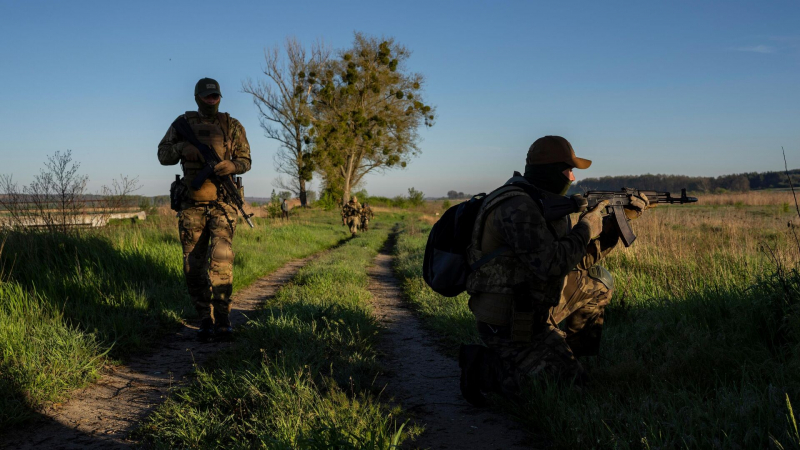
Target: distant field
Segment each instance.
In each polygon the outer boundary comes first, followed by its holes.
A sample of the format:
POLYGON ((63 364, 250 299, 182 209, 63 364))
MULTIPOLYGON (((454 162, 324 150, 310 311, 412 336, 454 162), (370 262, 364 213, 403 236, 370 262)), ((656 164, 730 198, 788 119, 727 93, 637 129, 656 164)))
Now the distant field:
POLYGON ((769 206, 784 207, 788 206, 793 209, 795 206, 794 196, 790 190, 767 190, 763 191, 753 191, 742 193, 708 194, 702 194, 698 196, 700 205, 725 205, 732 206, 736 205, 743 206, 769 206))
MULTIPOLYGON (((615 251, 603 263, 616 278, 616 291, 608 312, 600 357, 585 359, 594 382, 583 391, 541 382, 531 385, 517 403, 506 405, 508 412, 520 418, 541 436, 543 444, 552 443, 558 448, 768 448, 774 439, 786 448, 799 448, 800 442, 787 407, 787 398, 800 405, 800 286, 796 269, 800 254, 800 243, 788 223, 797 220, 793 202, 788 207, 786 193, 749 193, 701 197, 698 205, 657 207, 632 224, 639 238, 632 247, 615 251)), ((405 221, 405 232, 399 237, 397 271, 404 280, 406 294, 430 327, 439 334, 446 349, 453 355, 459 342, 478 341, 465 293, 452 300, 434 294, 421 279, 422 252, 430 225, 417 219, 405 221)))
MULTIPOLYGON (((69 236, 4 232, 0 237, 0 377, 0 429, 30 419, 42 403, 62 400, 68 392, 97 378, 104 364, 125 359, 131 352, 145 351, 163 333, 195 314, 188 298, 182 274, 182 258, 174 212, 169 211, 132 224, 129 220, 116 222, 105 228, 69 236)), ((336 213, 321 211, 311 212, 301 211, 288 223, 277 220, 257 219, 255 230, 239 223, 234 242, 235 260, 234 291, 290 261, 332 246, 348 235, 336 213)))

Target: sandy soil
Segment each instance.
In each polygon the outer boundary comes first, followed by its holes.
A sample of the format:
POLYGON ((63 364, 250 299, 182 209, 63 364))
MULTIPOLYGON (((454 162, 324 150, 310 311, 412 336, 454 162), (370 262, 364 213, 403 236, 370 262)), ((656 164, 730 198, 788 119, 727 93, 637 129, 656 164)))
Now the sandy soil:
MULTIPOLYGON (((11 449, 92 449, 131 448, 136 444, 126 437, 144 417, 165 400, 171 388, 184 382, 196 365, 201 365, 212 355, 232 345, 224 342, 201 343, 196 340, 197 323, 187 324, 165 338, 156 348, 156 353, 133 358, 128 365, 114 367, 96 383, 74 393, 69 401, 64 404, 51 407, 42 412, 42 418, 20 430, 13 431, 0 438, 0 447, 11 449)), ((231 320, 234 326, 243 325, 247 320, 246 314, 254 310, 286 283, 314 256, 291 262, 235 295, 231 320)))
POLYGON ((456 361, 441 354, 436 347, 435 338, 422 328, 420 321, 404 302, 398 280, 392 274, 391 242, 376 258, 369 271, 370 279, 369 288, 374 298, 373 303, 375 315, 386 328, 381 349, 386 355, 383 361, 386 371, 377 381, 382 385, 386 384, 386 392, 408 412, 416 423, 425 427, 425 432, 414 442, 406 443, 405 448, 456 449, 531 449, 531 438, 517 423, 489 409, 474 408, 462 399, 459 388, 460 370, 456 361))

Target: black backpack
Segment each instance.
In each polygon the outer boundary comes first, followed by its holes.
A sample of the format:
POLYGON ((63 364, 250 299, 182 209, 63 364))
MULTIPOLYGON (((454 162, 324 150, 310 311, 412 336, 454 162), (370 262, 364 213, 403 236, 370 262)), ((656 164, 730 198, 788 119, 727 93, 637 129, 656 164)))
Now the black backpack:
POLYGON ((466 255, 466 249, 470 245, 474 224, 486 196, 484 193, 472 197, 469 201, 450 207, 434 225, 430 232, 426 245, 423 264, 423 277, 426 283, 436 292, 447 297, 454 297, 465 290, 467 277, 473 269, 469 266, 466 255))
MULTIPOLYGON (((508 247, 503 246, 483 256, 471 265, 468 261, 467 250, 471 243, 474 226, 483 205, 500 195, 514 191, 519 195, 529 195, 539 207, 547 223, 579 210, 577 205, 572 199, 564 197, 543 198, 541 191, 527 181, 516 171, 513 177, 501 187, 488 194, 478 194, 468 201, 449 208, 431 229, 426 246, 423 264, 423 279, 436 292, 447 297, 454 297, 466 290, 466 283, 468 275, 498 256, 511 251, 508 247)), ((490 205, 489 209, 484 212, 483 217, 500 204, 501 200, 490 205)), ((548 225, 555 236, 555 231, 548 225)))
MULTIPOLYGON (((513 190, 526 193, 535 199, 539 199, 538 190, 516 175, 502 187, 489 194, 478 194, 468 201, 449 208, 431 229, 426 246, 423 264, 423 279, 436 292, 447 297, 454 297, 466 290, 466 283, 468 275, 496 257, 511 250, 506 247, 501 247, 490 253, 485 255, 473 264, 468 264, 467 249, 470 245, 476 220, 484 203, 499 194, 513 190)), ((489 211, 484 211, 485 218, 489 211)))

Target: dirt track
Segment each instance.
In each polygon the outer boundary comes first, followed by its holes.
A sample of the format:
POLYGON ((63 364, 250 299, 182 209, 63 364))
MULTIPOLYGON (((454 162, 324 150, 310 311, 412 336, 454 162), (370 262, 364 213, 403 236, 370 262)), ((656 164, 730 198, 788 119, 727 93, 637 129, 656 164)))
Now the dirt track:
MULTIPOLYGON (((114 368, 96 383, 75 393, 67 403, 44 411, 41 420, 30 424, 23 429, 0 437, 2 448, 15 449, 91 449, 132 448, 135 443, 127 440, 127 436, 143 418, 165 399, 170 388, 183 382, 196 365, 200 365, 215 353, 231 345, 231 343, 201 343, 196 340, 196 326, 185 325, 176 332, 165 337, 161 343, 154 346, 158 351, 152 354, 133 358, 128 365, 114 368)), ((294 276, 298 270, 315 256, 291 262, 245 289, 235 293, 231 320, 235 327, 246 322, 246 313, 254 310, 294 276)))
POLYGON ((373 295, 374 314, 386 328, 381 349, 387 354, 383 361, 387 371, 378 381, 385 385, 387 393, 403 406, 417 424, 425 426, 425 431, 420 438, 407 444, 407 448, 453 449, 531 449, 529 435, 516 423, 492 410, 475 408, 464 401, 459 391, 459 380, 460 370, 456 361, 441 354, 434 344, 435 340, 422 326, 420 321, 404 302, 398 280, 393 276, 392 265, 393 259, 389 252, 392 245, 388 245, 374 260, 374 266, 369 269, 370 281, 369 288, 373 295))

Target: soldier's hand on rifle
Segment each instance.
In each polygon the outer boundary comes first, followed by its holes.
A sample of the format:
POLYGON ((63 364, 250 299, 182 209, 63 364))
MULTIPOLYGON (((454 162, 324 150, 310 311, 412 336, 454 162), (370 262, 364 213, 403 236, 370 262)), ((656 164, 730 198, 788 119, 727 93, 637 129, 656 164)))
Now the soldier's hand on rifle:
POLYGON ((630 204, 625 206, 624 211, 626 216, 628 220, 634 220, 642 216, 643 212, 651 207, 650 202, 646 195, 642 193, 638 195, 630 195, 630 204))
POLYGON ((590 239, 594 239, 600 236, 603 229, 603 224, 602 211, 608 206, 609 202, 608 200, 603 200, 582 215, 579 223, 585 224, 589 229, 590 235, 590 239))
POLYGON ((588 205, 588 201, 585 196, 584 196, 580 194, 576 194, 570 197, 575 202, 576 206, 576 212, 583 212, 587 209, 588 205))
POLYGON ((187 142, 181 142, 176 145, 178 145, 178 149, 184 161, 196 161, 201 160, 201 154, 199 150, 193 145, 187 142))
POLYGON ((236 166, 232 161, 228 160, 224 160, 216 165, 215 164, 214 171, 217 176, 225 176, 229 175, 234 174, 236 170, 236 166))

